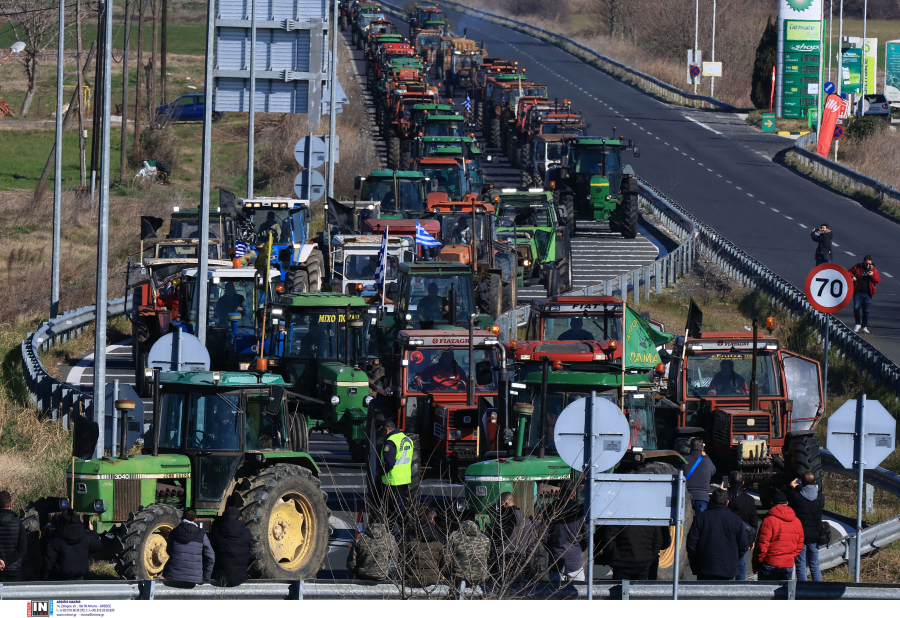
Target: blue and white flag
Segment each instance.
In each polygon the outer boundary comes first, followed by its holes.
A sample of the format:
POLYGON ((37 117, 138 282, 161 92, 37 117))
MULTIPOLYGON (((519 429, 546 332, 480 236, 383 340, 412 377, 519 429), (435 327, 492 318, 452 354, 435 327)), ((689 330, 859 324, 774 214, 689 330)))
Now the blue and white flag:
POLYGON ((416 221, 416 244, 428 248, 439 247, 444 246, 429 234, 424 228, 419 221, 416 221))
POLYGON ((240 258, 244 256, 249 250, 249 245, 241 241, 235 241, 235 257, 240 258))
POLYGON ((386 227, 383 236, 382 244, 379 257, 379 262, 375 274, 376 284, 378 289, 383 291, 385 287, 385 281, 388 268, 388 233, 389 227, 386 227))
POLYGON ((469 95, 467 92, 467 96, 466 99, 463 103, 463 107, 465 108, 467 114, 471 114, 472 107, 472 103, 469 95))

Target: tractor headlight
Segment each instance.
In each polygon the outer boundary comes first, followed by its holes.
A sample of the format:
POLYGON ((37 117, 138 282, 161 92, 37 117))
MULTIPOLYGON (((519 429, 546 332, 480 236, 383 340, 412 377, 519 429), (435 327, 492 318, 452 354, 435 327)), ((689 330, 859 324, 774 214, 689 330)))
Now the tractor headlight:
POLYGON ((249 362, 247 363, 239 363, 239 370, 242 371, 248 371, 250 368, 250 364, 249 362))
POLYGON ((69 509, 71 505, 70 506, 70 502, 69 498, 63 497, 64 498, 59 498, 58 505, 60 511, 64 511, 69 509))
POLYGON ((462 438, 461 430, 450 430, 449 433, 449 438, 453 440, 457 440, 462 438))
POLYGON ((745 439, 745 435, 739 434, 734 434, 732 438, 732 444, 737 444, 745 439))
POLYGON ((464 512, 467 508, 467 502, 465 499, 461 498, 456 501, 456 509, 459 513, 464 512))
POLYGON ((374 397, 372 396, 366 396, 364 399, 364 404, 367 406, 373 401, 374 397))
POLYGON ((104 512, 106 509, 105 505, 105 501, 101 499, 98 499, 93 502, 93 508, 95 512, 100 513, 104 512))
POLYGON ((331 403, 334 405, 336 405, 340 403, 340 397, 335 395, 331 397, 331 403))

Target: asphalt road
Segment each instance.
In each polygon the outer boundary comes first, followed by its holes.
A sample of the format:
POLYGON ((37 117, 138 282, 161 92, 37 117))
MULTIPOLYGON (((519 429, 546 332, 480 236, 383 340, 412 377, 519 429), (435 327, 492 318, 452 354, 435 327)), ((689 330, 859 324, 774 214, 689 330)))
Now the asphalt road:
MULTIPOLYGON (((469 38, 485 41, 490 56, 519 61, 532 81, 548 85, 549 96, 570 99, 575 109, 582 109, 594 135, 621 134, 636 141, 642 156, 628 161, 640 175, 721 234, 802 289, 814 261, 815 243, 809 238, 813 227, 825 222, 834 230, 835 262, 849 268, 869 253, 883 276, 870 314, 870 341, 894 360, 900 360, 900 257, 892 248, 900 237, 900 223, 807 179, 776 161, 779 153, 792 145, 788 138, 759 132, 733 114, 696 110, 666 104, 592 67, 568 53, 532 37, 474 17, 447 11, 457 33, 467 29, 469 38)), ((852 305, 837 316, 852 327, 854 323, 852 305)))

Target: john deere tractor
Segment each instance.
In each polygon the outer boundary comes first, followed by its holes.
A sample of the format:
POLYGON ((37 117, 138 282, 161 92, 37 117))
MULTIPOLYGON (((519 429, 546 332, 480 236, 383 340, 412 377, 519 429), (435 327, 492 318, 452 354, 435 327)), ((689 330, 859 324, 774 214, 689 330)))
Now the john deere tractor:
POLYGON ((629 140, 594 137, 571 137, 564 140, 566 155, 565 164, 554 170, 549 179, 556 181, 560 202, 570 221, 574 224, 575 220, 609 221, 611 231, 621 233, 624 238, 635 238, 638 233, 638 185, 631 165, 622 165, 622 155, 629 150, 638 158, 640 150, 629 140), (574 217, 569 217, 567 213, 574 213, 574 217))
POLYGON ((75 461, 74 468, 74 511, 91 515, 96 530, 111 540, 118 574, 127 579, 160 579, 168 557, 167 536, 180 524, 185 507, 195 507, 200 527, 206 531, 232 506, 239 508, 252 539, 250 562, 251 575, 266 579, 299 580, 316 576, 327 551, 330 512, 319 482, 319 470, 307 451, 306 421, 299 408, 315 401, 288 392, 282 377, 263 373, 173 372, 154 375, 154 393, 160 393, 155 402, 151 444, 141 455, 75 461))

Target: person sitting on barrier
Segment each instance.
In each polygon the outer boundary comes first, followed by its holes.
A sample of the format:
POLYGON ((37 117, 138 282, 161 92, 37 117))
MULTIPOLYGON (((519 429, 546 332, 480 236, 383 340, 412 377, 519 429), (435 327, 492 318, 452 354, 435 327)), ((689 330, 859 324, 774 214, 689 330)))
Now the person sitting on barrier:
POLYGON ((571 318, 570 323, 570 328, 558 337, 558 341, 591 341, 596 339, 593 333, 583 328, 584 319, 580 316, 571 318))
POLYGON ((373 523, 363 532, 356 537, 348 555, 346 563, 347 569, 355 578, 378 581, 388 579, 391 566, 398 559, 398 547, 395 539, 384 523, 373 523))
POLYGON ((461 521, 459 528, 450 535, 444 559, 443 568, 457 587, 460 581, 464 581, 469 585, 483 582, 489 577, 491 544, 487 536, 481 532, 477 523, 470 520, 461 521))
POLYGON ((441 577, 440 568, 444 547, 442 538, 435 522, 435 510, 429 506, 423 506, 418 513, 419 517, 407 530, 408 538, 405 547, 408 554, 404 562, 407 570, 407 575, 412 585, 434 585, 441 577))
POLYGON ((211 578, 219 581, 220 585, 228 587, 240 585, 249 579, 248 568, 250 560, 252 538, 242 519, 242 511, 237 507, 229 507, 225 509, 224 517, 217 520, 210 533, 210 543, 217 558, 214 565, 211 578))
POLYGON ((173 530, 169 534, 167 538, 166 550, 168 557, 163 570, 163 578, 189 585, 194 584, 199 584, 211 578, 215 560, 215 553, 206 534, 195 521, 197 514, 193 507, 189 507, 184 511, 181 523, 173 530))
POLYGON ((58 513, 53 532, 45 548, 42 575, 43 580, 61 581, 82 580, 89 571, 90 565, 90 555, 103 549, 100 537, 93 529, 91 519, 81 520, 71 508, 58 513))
POLYGON ((529 569, 537 542, 533 521, 530 517, 526 517, 515 503, 514 495, 510 492, 504 492, 500 494, 498 516, 492 520, 486 531, 492 543, 492 561, 494 569, 498 572, 514 578, 521 575, 526 575, 525 571, 529 569))
POLYGON ((706 395, 745 395, 749 394, 749 389, 746 380, 739 374, 734 371, 734 360, 727 359, 720 362, 720 371, 713 376, 708 390, 706 395))

